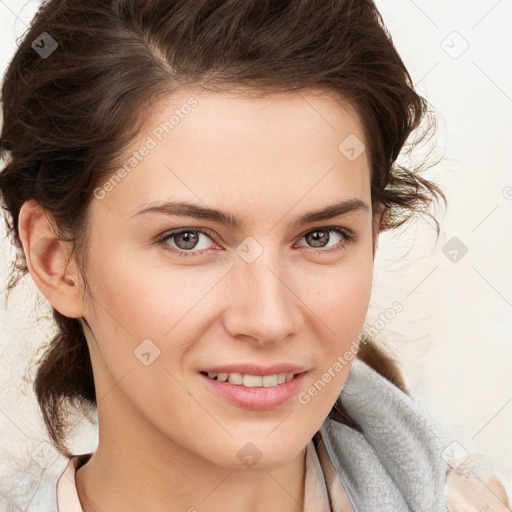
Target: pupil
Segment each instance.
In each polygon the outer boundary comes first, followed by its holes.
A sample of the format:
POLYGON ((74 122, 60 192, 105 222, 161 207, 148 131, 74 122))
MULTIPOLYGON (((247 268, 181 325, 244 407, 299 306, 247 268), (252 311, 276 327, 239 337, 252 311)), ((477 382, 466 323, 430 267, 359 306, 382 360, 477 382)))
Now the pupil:
POLYGON ((178 240, 180 239, 184 240, 184 245, 183 247, 178 244, 182 249, 192 249, 197 244, 198 240, 198 236, 196 233, 190 232, 184 232, 179 235, 178 240))
MULTIPOLYGON (((313 242, 312 245, 315 247, 322 247, 322 240, 327 238, 325 232, 321 231, 314 231, 309 235, 310 239, 310 243, 313 242)), ((325 245, 325 240, 324 243, 325 245)))

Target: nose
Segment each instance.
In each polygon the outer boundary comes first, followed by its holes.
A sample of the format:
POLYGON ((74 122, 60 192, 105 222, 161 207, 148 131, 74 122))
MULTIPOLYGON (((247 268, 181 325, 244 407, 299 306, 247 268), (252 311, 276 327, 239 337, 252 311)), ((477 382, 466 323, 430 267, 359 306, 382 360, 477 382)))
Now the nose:
POLYGON ((251 338, 260 344, 268 344, 280 342, 298 331, 301 319, 300 310, 300 300, 294 292, 294 280, 290 276, 290 272, 286 272, 286 266, 282 256, 265 249, 255 261, 249 263, 241 259, 235 263, 235 267, 229 273, 229 278, 226 287, 228 296, 226 308, 224 314, 224 327, 230 335, 237 338, 251 338))

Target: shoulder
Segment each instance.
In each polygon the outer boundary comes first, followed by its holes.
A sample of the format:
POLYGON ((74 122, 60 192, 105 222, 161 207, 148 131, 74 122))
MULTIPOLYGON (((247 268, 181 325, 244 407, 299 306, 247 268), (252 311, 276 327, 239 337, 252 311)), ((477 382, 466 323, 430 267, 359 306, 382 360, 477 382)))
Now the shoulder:
POLYGON ((453 459, 446 480, 446 493, 449 512, 455 512, 462 510, 469 512, 484 510, 491 512, 512 512, 506 489, 496 474, 489 475, 489 469, 485 464, 485 457, 481 455, 473 455, 466 458, 453 459))

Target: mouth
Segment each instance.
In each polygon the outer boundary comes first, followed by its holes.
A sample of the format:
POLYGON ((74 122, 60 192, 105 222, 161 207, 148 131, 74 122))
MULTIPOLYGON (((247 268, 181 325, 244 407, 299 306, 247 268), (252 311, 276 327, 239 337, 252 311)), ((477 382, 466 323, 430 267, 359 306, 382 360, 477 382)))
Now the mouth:
POLYGON ((309 371, 305 370, 297 373, 291 372, 281 372, 273 374, 261 375, 233 372, 211 372, 203 371, 199 372, 201 379, 209 391, 231 404, 240 407, 251 410, 268 410, 277 408, 289 401, 300 392, 303 380, 309 371))
POLYGON ((244 374, 236 372, 210 372, 202 371, 201 374, 207 376, 209 379, 222 382, 227 382, 233 385, 236 385, 248 387, 273 387, 278 386, 290 381, 297 375, 304 372, 284 372, 265 375, 256 375, 245 373, 244 374))

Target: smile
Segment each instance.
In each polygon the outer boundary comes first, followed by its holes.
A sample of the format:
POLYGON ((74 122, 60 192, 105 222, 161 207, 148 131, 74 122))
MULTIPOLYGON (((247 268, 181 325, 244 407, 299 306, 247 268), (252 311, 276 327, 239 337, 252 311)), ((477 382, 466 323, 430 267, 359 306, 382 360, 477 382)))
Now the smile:
POLYGON ((271 375, 262 376, 237 373, 216 373, 208 372, 207 374, 210 379, 237 385, 241 385, 247 387, 273 387, 287 382, 294 377, 294 373, 278 373, 271 375))
POLYGON ((236 406, 253 410, 268 410, 277 408, 293 399, 300 391, 303 380, 309 372, 304 371, 300 373, 280 373, 261 376, 249 374, 221 372, 217 373, 209 372, 200 372, 200 377, 208 390, 217 396, 236 406))

